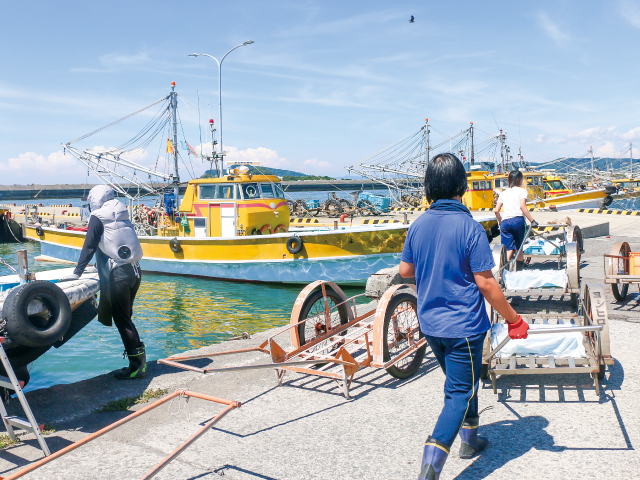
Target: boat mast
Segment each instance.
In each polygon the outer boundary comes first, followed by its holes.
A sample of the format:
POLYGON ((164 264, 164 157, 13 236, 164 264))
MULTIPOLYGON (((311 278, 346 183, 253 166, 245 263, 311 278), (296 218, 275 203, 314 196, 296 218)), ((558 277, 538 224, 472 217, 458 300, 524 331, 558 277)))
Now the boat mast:
POLYGON ((592 182, 594 178, 594 159, 593 152, 593 148, 591 145, 589 152, 590 152, 591 162, 591 168, 592 182))
POLYGON ((500 142, 500 151, 502 168, 502 172, 506 172, 506 168, 504 154, 504 137, 502 129, 500 129, 500 136, 499 134, 500 142))
POLYGON ((177 92, 175 92, 175 82, 171 82, 170 107, 172 112, 173 132, 173 145, 174 167, 174 175, 173 179, 174 187, 175 205, 175 209, 178 210, 180 206, 179 188, 180 184, 178 162, 178 152, 177 113, 177 92))
POLYGON ((470 165, 474 165, 474 146, 473 127, 473 122, 470 122, 470 165))
POLYGON ((630 152, 629 150, 630 158, 630 179, 633 179, 633 165, 632 146, 632 141, 630 140, 629 144, 630 152))
POLYGON ((430 154, 429 133, 429 129, 428 118, 426 118, 425 121, 425 126, 426 144, 425 151, 426 163, 428 166, 428 164, 430 160, 430 154))

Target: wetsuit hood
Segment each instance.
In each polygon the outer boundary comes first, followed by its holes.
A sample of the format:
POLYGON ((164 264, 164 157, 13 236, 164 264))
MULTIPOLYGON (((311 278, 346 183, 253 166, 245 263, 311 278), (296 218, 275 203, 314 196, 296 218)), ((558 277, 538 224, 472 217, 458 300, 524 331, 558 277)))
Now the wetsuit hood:
POLYGON ((94 212, 102 207, 106 202, 115 198, 114 190, 110 187, 105 185, 97 185, 91 189, 88 195, 87 199, 89 203, 91 211, 94 212))

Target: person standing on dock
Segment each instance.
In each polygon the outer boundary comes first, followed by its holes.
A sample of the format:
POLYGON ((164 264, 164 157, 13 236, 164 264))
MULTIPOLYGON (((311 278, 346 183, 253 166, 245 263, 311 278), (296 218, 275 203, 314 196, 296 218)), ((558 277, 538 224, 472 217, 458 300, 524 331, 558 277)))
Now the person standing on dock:
POLYGON ((120 201, 116 200, 113 189, 105 185, 99 185, 92 188, 87 196, 91 213, 88 228, 78 264, 71 276, 63 277, 60 281, 76 280, 80 277, 95 254, 100 283, 100 300, 98 314, 98 320, 106 326, 111 326, 113 321, 118 329, 129 360, 129 366, 115 372, 115 377, 119 379, 145 378, 146 374, 146 356, 145 347, 132 320, 133 303, 141 281, 140 268, 138 262, 142 257, 142 249, 126 208, 120 201))
POLYGON ((445 397, 444 406, 433 431, 425 443, 419 480, 437 480, 449 454, 450 449, 457 435, 461 437, 460 458, 471 458, 488 445, 488 440, 478 435, 479 420, 477 391, 481 372, 483 343, 490 326, 485 306, 485 298, 507 322, 510 338, 527 338, 528 325, 509 305, 491 271, 495 265, 485 230, 472 216, 460 200, 467 188, 466 172, 460 160, 454 155, 447 153, 438 155, 428 164, 425 177, 426 198, 431 204, 430 208, 409 227, 402 254, 399 274, 405 278, 416 277, 417 303, 420 327, 446 377, 444 388, 445 397))
MULTIPOLYGON (((494 212, 499 223, 501 235, 501 243, 505 246, 508 253, 508 259, 511 260, 513 254, 519 250, 524 240, 526 228, 524 216, 531 222, 531 227, 537 227, 538 223, 534 220, 530 213, 526 204, 528 197, 527 189, 521 187, 524 178, 522 172, 518 170, 510 171, 508 182, 509 187, 500 193, 494 212), (504 214, 499 212, 504 205, 504 214)), ((516 260, 516 270, 519 271, 523 269, 524 265, 524 257, 521 250, 516 260)))

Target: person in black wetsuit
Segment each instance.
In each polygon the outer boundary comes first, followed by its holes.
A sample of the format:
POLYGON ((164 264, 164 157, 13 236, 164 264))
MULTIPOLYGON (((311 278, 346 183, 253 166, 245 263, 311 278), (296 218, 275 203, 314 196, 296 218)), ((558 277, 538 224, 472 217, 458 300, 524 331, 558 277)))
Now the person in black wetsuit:
POLYGON ((78 264, 72 275, 63 278, 59 281, 78 279, 95 254, 101 289, 98 316, 98 320, 106 326, 111 326, 113 320, 121 336, 130 365, 115 372, 115 376, 119 379, 145 378, 146 374, 146 358, 145 347, 132 320, 133 304, 142 279, 138 262, 142 257, 142 249, 125 206, 115 198, 113 190, 105 185, 100 185, 91 189, 88 196, 91 212, 88 228, 78 264))

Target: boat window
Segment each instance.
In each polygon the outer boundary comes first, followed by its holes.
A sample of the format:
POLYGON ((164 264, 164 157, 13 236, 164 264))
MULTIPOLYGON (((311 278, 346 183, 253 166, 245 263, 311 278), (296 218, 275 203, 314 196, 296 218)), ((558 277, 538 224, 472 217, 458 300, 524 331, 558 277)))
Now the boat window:
POLYGON ((241 186, 244 199, 249 199, 260 198, 260 194, 257 183, 246 183, 241 186))
POLYGON ((261 191, 263 199, 264 198, 270 198, 274 197, 272 186, 270 183, 261 183, 260 186, 261 191))
POLYGON ((501 180, 499 179, 495 179, 495 188, 500 188, 501 184, 501 180))
POLYGON ((284 198, 285 196, 283 191, 279 185, 275 184, 273 185, 277 197, 280 198, 284 198))
POLYGON ((472 190, 479 190, 479 182, 477 181, 473 181, 472 184, 472 190))
POLYGON ((486 183, 485 181, 481 181, 480 184, 480 188, 481 190, 485 190, 486 188, 486 183))
POLYGON ((545 190, 562 190, 566 189, 566 188, 563 183, 559 180, 550 180, 545 183, 545 190))
POLYGON ((527 185, 532 185, 533 183, 533 179, 532 177, 528 177, 526 179, 527 181, 527 185))
POLYGON ((224 184, 220 185, 201 185, 199 199, 226 199, 231 200, 235 198, 235 192, 237 191, 236 184, 224 184))

